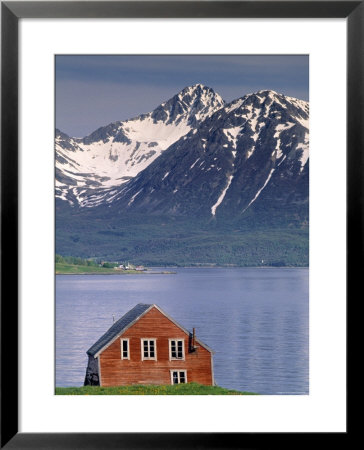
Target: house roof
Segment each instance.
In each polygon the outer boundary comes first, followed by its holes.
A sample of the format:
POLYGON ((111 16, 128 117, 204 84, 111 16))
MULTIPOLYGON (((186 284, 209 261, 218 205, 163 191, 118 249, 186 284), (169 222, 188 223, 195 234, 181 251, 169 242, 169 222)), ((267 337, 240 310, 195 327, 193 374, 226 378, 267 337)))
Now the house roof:
POLYGON ((94 356, 114 338, 121 334, 123 331, 135 321, 144 313, 154 305, 150 304, 145 304, 139 303, 118 320, 91 346, 87 352, 88 355, 94 356))
MULTIPOLYGON (((155 304, 147 304, 139 303, 111 326, 104 335, 103 335, 91 346, 87 352, 88 355, 96 357, 114 341, 119 336, 143 315, 153 307, 157 308, 160 312, 180 328, 189 336, 189 331, 179 324, 155 304)), ((209 347, 198 339, 195 340, 210 352, 215 353, 209 347)))

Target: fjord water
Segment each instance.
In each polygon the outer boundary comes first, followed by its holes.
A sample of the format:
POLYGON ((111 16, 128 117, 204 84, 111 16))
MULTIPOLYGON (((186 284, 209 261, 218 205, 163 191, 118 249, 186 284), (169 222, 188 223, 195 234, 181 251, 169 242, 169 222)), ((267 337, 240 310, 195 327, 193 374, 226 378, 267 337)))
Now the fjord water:
POLYGON ((309 394, 309 325, 308 268, 179 268, 174 270, 176 274, 105 275, 56 275, 56 386, 83 386, 87 361, 86 350, 113 324, 113 315, 116 320, 138 303, 155 303, 187 329, 196 328, 196 336, 214 350, 214 373, 216 383, 222 387, 265 394, 309 394))

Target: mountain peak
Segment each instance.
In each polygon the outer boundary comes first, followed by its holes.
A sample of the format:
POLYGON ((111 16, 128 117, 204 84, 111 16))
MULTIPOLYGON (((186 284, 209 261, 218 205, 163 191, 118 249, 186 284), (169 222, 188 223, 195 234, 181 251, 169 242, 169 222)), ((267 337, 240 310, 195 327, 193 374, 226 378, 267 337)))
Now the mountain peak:
POLYGON ((55 136, 56 138, 60 138, 69 139, 70 138, 69 135, 68 135, 57 128, 55 130, 55 136))
POLYGON ((167 101, 163 103, 153 111, 151 117, 157 121, 162 120, 169 124, 173 123, 177 124, 183 121, 187 121, 187 125, 192 126, 196 125, 196 121, 200 121, 210 116, 225 105, 224 99, 212 89, 199 83, 184 88, 177 94, 167 101))
POLYGON ((268 96, 269 95, 283 95, 276 92, 276 91, 269 89, 262 89, 264 90, 260 90, 255 93, 258 94, 264 94, 268 96))
POLYGON ((308 102, 304 100, 299 99, 296 97, 289 96, 275 91, 274 90, 264 89, 265 90, 260 90, 255 93, 249 95, 255 95, 268 97, 282 100, 283 99, 286 101, 295 103, 300 105, 300 107, 307 108, 308 106, 308 102))
POLYGON ((200 83, 196 83, 190 87, 194 88, 198 88, 197 87, 201 88, 212 89, 212 88, 207 87, 200 83))
POLYGON ((200 98, 204 97, 210 101, 215 101, 219 103, 223 106, 224 105, 224 101, 219 94, 218 94, 211 88, 200 83, 198 83, 190 86, 187 86, 180 91, 174 98, 176 97, 185 101, 189 101, 193 100, 197 97, 200 98))
POLYGON ((180 94, 184 93, 195 93, 199 94, 203 92, 211 92, 215 93, 215 91, 211 88, 200 83, 197 83, 190 86, 186 86, 185 89, 184 87, 180 93, 180 94))

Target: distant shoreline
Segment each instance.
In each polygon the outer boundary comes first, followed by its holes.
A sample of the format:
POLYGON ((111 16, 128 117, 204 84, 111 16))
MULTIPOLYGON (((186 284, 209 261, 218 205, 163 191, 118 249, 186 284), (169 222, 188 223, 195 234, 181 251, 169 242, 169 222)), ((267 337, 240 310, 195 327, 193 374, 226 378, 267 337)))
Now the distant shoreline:
POLYGON ((255 266, 250 266, 228 265, 207 265, 205 266, 202 265, 198 266, 151 266, 156 269, 163 268, 179 269, 183 268, 204 269, 222 269, 220 268, 229 269, 243 268, 250 269, 252 268, 261 269, 307 269, 310 267, 308 266, 255 266))
POLYGON ((58 275, 124 275, 129 275, 152 274, 169 274, 176 273, 170 271, 162 270, 166 268, 162 268, 156 272, 153 268, 140 270, 134 269, 125 269, 110 267, 104 267, 92 265, 61 263, 56 262, 55 267, 55 274, 58 275))
POLYGON ((126 275, 165 275, 178 274, 175 270, 182 269, 260 269, 264 270, 275 269, 309 269, 309 266, 153 266, 153 268, 147 270, 139 271, 134 270, 128 271, 106 269, 98 271, 86 272, 82 271, 78 272, 56 271, 54 275, 126 275), (172 270, 157 270, 164 268, 170 269, 172 270))
POLYGON ((57 272, 56 270, 55 275, 126 275, 143 275, 141 274, 147 275, 164 274, 162 275, 176 274, 176 272, 168 271, 155 272, 149 271, 127 271, 129 272, 124 271, 120 271, 100 272, 57 272))

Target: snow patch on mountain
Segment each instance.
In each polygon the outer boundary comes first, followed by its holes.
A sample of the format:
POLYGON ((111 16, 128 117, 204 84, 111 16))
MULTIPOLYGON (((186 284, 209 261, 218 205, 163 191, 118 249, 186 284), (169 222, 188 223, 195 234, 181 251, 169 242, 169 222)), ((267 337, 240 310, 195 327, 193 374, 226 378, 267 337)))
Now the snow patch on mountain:
POLYGON ((309 136, 307 132, 305 135, 304 141, 301 143, 297 144, 296 149, 297 150, 301 150, 302 153, 300 158, 299 159, 301 163, 301 167, 300 171, 302 172, 308 160, 309 156, 309 136))
POLYGON ((273 174, 275 170, 275 168, 272 168, 270 171, 268 176, 262 187, 258 190, 254 197, 243 211, 244 212, 256 201, 262 191, 267 185, 273 174))
POLYGON ((275 149, 275 153, 276 159, 280 159, 283 155, 283 153, 281 149, 281 142, 280 135, 282 131, 287 130, 293 126, 294 126, 294 123, 290 122, 285 123, 287 124, 280 124, 276 126, 275 131, 276 131, 273 137, 278 139, 277 140, 277 141, 275 149))
POLYGON ((233 175, 230 175, 228 179, 228 181, 227 185, 223 190, 217 201, 211 208, 211 213, 214 217, 216 213, 216 210, 218 207, 222 202, 226 194, 226 193, 230 186, 233 178, 233 175))
POLYGON ((225 134, 228 139, 232 144, 234 148, 236 148, 237 142, 237 137, 241 130, 241 127, 239 126, 235 127, 234 127, 227 129, 223 129, 224 134, 225 134))

